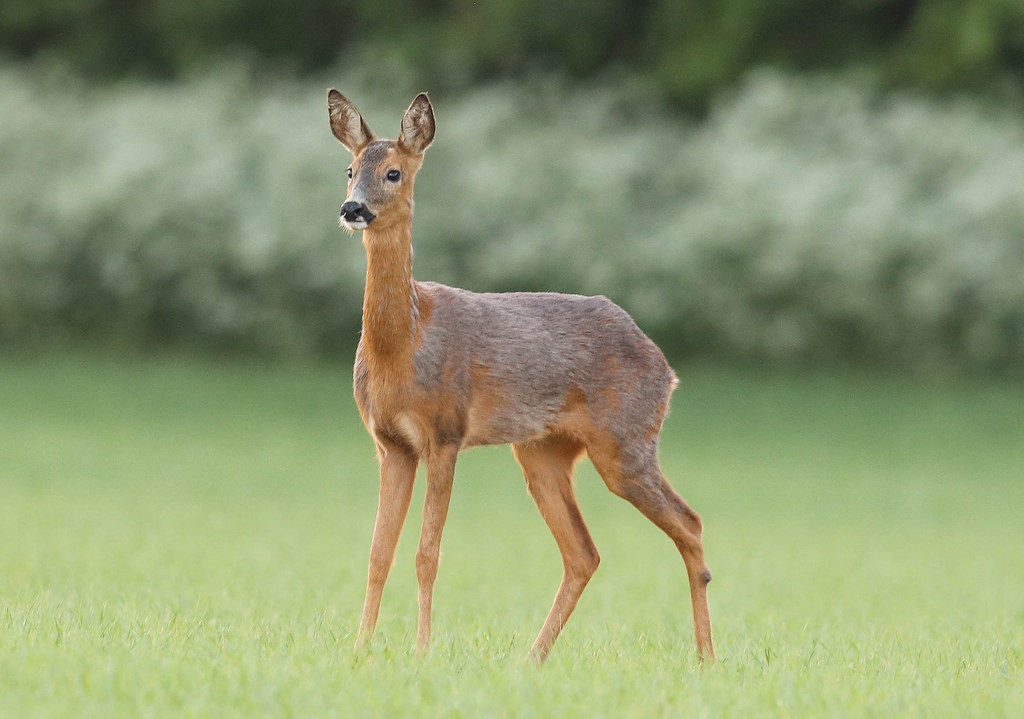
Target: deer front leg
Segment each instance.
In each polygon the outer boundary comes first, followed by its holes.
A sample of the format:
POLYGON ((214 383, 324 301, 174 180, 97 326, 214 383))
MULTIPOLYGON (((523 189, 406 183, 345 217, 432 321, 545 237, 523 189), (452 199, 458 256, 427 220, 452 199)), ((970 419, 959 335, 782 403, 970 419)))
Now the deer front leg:
POLYGON ((419 587, 418 602, 419 609, 418 624, 418 649, 422 653, 429 649, 431 634, 432 595, 438 568, 440 542, 449 506, 458 449, 458 445, 446 445, 432 450, 427 458, 427 484, 420 541, 416 559, 416 568, 419 587))
POLYGON ((381 446, 379 450, 380 466, 380 490, 378 508, 370 552, 367 587, 363 610, 356 644, 357 648, 366 644, 372 636, 376 625, 384 585, 393 562, 398 539, 409 508, 417 464, 417 458, 396 447, 390 448, 381 446))

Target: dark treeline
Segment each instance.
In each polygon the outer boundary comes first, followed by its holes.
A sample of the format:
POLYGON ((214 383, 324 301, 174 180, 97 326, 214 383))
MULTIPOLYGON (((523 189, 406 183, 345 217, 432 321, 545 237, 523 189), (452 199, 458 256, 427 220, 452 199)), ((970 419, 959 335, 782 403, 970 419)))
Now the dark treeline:
POLYGON ((225 54, 237 54, 281 72, 302 74, 318 71, 356 50, 382 53, 427 72, 432 82, 471 83, 499 75, 553 69, 575 78, 587 77, 610 67, 624 67, 652 78, 669 98, 683 106, 701 109, 716 90, 742 76, 750 67, 769 64, 792 70, 812 70, 854 66, 872 70, 883 83, 938 90, 991 88, 1007 81, 1024 87, 1024 4, 1018 0, 559 0, 301 0, 287 4, 265 0, 209 0, 187 4, 176 0, 6 0, 0 7, 0 51, 9 58, 55 60, 91 79, 132 76, 172 78, 193 72, 225 54))

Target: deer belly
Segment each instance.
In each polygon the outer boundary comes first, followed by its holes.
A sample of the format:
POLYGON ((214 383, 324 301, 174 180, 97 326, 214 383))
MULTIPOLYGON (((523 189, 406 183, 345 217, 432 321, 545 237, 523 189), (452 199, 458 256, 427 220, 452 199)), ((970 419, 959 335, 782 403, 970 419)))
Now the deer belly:
POLYGON ((468 411, 466 432, 463 441, 463 447, 484 445, 507 444, 524 442, 545 435, 559 415, 557 405, 550 406, 531 406, 502 401, 499 395, 491 395, 486 401, 474 401, 468 411))

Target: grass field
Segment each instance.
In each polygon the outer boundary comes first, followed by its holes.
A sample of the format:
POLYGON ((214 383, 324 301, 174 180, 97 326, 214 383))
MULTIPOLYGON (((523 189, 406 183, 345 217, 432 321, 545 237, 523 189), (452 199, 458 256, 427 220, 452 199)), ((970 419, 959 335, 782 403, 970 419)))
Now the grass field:
POLYGON ((376 465, 370 443, 355 413, 347 367, 291 367, 171 360, 130 363, 96 359, 10 358, 0 361, 0 717, 300 717, 425 716, 482 717, 1021 716, 1024 698, 1024 385, 996 380, 917 380, 835 373, 787 374, 677 367, 683 380, 663 437, 663 465, 674 485, 705 517, 707 558, 716 578, 710 590, 719 661, 702 669, 695 660, 683 564, 669 541, 627 504, 609 494, 588 465, 580 467, 578 495, 604 561, 546 665, 534 667, 523 660, 553 598, 561 570, 557 550, 529 498, 507 448, 470 450, 460 462, 435 600, 435 647, 426 658, 415 655, 415 544, 421 483, 385 597, 376 641, 366 654, 353 652, 376 499, 376 465))

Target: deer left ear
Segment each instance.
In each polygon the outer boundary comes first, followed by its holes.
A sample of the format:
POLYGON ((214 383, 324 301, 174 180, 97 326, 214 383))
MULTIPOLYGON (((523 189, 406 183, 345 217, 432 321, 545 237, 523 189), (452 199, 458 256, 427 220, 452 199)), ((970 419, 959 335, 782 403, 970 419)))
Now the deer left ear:
POLYGON ((402 119, 401 132, 398 139, 398 143, 415 154, 421 154, 428 148, 434 138, 435 130, 435 122, 432 105, 426 93, 420 93, 412 102, 402 119))

